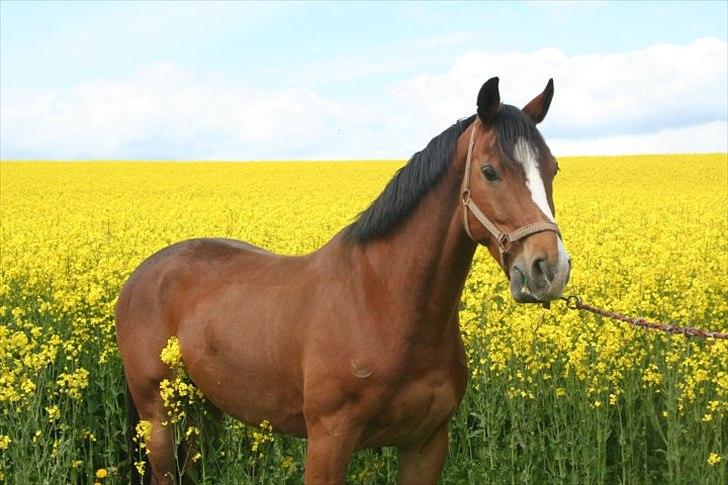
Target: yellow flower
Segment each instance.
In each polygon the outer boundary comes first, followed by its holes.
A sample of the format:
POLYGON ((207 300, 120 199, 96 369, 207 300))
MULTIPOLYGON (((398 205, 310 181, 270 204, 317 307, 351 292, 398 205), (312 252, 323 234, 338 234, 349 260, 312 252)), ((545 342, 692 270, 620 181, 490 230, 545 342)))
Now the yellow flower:
POLYGON ((645 383, 653 386, 658 385, 662 382, 662 375, 657 368, 655 364, 651 364, 651 366, 644 371, 642 379, 645 383))
POLYGON ((70 373, 61 373, 57 379, 57 383, 60 389, 60 392, 64 393, 74 399, 79 399, 81 396, 81 391, 88 386, 88 372, 85 368, 81 367, 70 373))
POLYGON ((54 439, 51 454, 52 457, 55 458, 57 457, 60 450, 60 447, 61 443, 59 439, 54 439))
POLYGON ((101 479, 103 479, 107 477, 108 476, 108 472, 105 468, 101 468, 96 471, 96 478, 101 479))
MULTIPOLYGON (((372 200, 403 162, 254 164, 15 163, 2 161, 0 168, 0 244, 3 254, 0 271, 0 409, 32 424, 39 400, 50 426, 32 435, 36 425, 31 425, 28 443, 19 443, 15 429, 2 428, 0 449, 41 446, 60 460, 68 439, 80 438, 84 444, 109 440, 101 423, 67 419, 86 407, 94 377, 108 376, 119 364, 113 314, 120 288, 139 262, 169 243, 204 233, 232 237, 290 255, 303 255, 321 246, 372 200), (279 180, 294 179, 276 198, 269 195, 271 174, 279 180)), ((568 287, 595 305, 652 319, 702 325, 721 331, 728 330, 724 277, 728 234, 725 215, 728 188, 722 183, 728 175, 725 152, 718 154, 564 159, 553 189, 565 242, 575 262, 568 287)), ((502 271, 483 247, 476 252, 459 307, 459 318, 472 378, 469 392, 477 396, 498 389, 517 410, 527 402, 538 406, 544 396, 606 411, 619 404, 624 395, 668 404, 656 410, 664 418, 683 420, 687 429, 718 433, 728 413, 728 340, 700 341, 643 330, 554 304, 550 311, 513 303, 502 271), (637 389, 623 389, 637 380, 637 389)), ((157 357, 173 371, 158 389, 167 413, 163 423, 183 439, 198 435, 185 419, 199 410, 203 396, 184 372, 180 342, 172 336, 157 357)), ((258 454, 273 437, 267 426, 253 431, 240 424, 258 454)), ((143 449, 152 431, 149 422, 138 425, 136 438, 143 449)), ((725 455, 711 454, 708 462, 725 464, 725 455)), ((141 460, 133 463, 143 472, 141 460)))
POLYGON ((251 451, 256 452, 260 446, 267 442, 273 442, 273 437, 272 433, 273 429, 271 424, 267 420, 263 420, 259 426, 259 430, 253 429, 251 434, 253 439, 251 445, 251 451))
POLYGON ((295 471, 296 467, 296 465, 294 459, 290 456, 285 456, 281 462, 281 466, 284 470, 288 470, 295 471))
POLYGON ((200 433, 200 429, 194 426, 190 426, 186 429, 185 434, 185 438, 189 439, 191 435, 199 435, 200 433))
POLYGON ((177 367, 181 362, 181 351, 178 339, 174 336, 169 338, 167 343, 165 347, 161 352, 160 357, 161 361, 171 367, 177 367))
POLYGON ((59 419, 61 414, 58 405, 53 405, 45 408, 48 416, 48 421, 52 423, 58 420, 59 419))
POLYGON ((152 429, 152 425, 150 421, 142 420, 137 423, 135 428, 137 441, 143 446, 146 446, 146 443, 151 440, 152 429))
POLYGON ((21 390, 22 390, 23 394, 28 395, 34 392, 36 388, 36 384, 34 382, 27 378, 25 378, 22 382, 20 386, 21 390))
POLYGON ((707 463, 712 466, 714 466, 720 462, 721 460, 721 456, 714 452, 711 452, 707 460, 707 463))

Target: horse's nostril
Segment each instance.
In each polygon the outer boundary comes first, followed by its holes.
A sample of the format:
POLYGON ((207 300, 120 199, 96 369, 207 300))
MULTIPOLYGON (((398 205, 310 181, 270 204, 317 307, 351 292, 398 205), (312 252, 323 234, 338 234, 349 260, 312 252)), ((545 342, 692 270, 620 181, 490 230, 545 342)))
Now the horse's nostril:
POLYGON ((540 258, 534 260, 532 267, 532 276, 536 279, 544 278, 548 283, 554 278, 553 272, 546 261, 540 258))

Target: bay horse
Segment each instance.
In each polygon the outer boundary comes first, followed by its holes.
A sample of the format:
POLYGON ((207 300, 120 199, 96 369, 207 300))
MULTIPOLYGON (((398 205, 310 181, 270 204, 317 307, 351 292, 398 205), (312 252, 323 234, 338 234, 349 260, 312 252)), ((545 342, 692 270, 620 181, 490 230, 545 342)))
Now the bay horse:
POLYGON ((477 245, 484 245, 509 278, 512 297, 519 302, 547 302, 560 296, 569 278, 570 262, 554 220, 552 185, 558 165, 535 125, 545 118, 553 96, 553 81, 522 109, 501 103, 497 78, 490 78, 477 95, 477 114, 458 122, 439 135, 395 174, 380 196, 354 221, 321 248, 300 258, 277 255, 247 243, 224 239, 195 239, 174 244, 149 257, 132 274, 119 294, 116 310, 117 339, 135 415, 153 425, 148 447, 153 482, 175 483, 175 453, 160 393, 160 381, 173 377, 159 356, 171 336, 178 337, 185 371, 213 406, 252 426, 267 420, 277 432, 308 439, 304 476, 306 484, 343 483, 354 450, 392 445, 398 448, 398 482, 404 484, 437 483, 446 458, 449 422, 464 395, 469 371, 459 328, 458 305, 477 245))

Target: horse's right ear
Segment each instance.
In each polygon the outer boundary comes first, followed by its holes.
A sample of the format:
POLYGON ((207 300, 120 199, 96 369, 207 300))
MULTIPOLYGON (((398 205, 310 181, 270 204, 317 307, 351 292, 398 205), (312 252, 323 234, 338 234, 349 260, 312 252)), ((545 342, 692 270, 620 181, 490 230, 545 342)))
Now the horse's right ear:
POLYGON ((549 109, 554 93, 554 88, 553 79, 550 78, 544 91, 530 102, 522 109, 524 113, 530 117, 532 121, 536 124, 540 123, 545 117, 549 109))
POLYGON ((498 85, 499 81, 499 77, 493 77, 484 83, 479 92, 477 100, 477 114, 481 121, 486 125, 490 124, 495 118, 498 112, 500 105, 500 98, 498 85))

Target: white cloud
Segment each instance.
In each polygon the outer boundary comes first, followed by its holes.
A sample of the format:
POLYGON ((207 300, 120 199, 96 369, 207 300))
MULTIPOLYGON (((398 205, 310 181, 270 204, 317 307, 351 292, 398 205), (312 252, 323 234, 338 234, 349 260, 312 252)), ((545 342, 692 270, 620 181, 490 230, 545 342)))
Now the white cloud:
POLYGON ((422 119, 454 118, 474 109, 475 94, 485 79, 497 75, 501 78, 501 100, 521 107, 541 91, 550 77, 555 79, 555 97, 543 131, 552 137, 573 138, 651 133, 665 129, 685 127, 726 119, 728 108, 728 46, 720 39, 706 38, 697 40, 686 46, 661 44, 627 53, 593 54, 569 56, 559 49, 547 48, 528 53, 516 52, 501 54, 473 51, 458 56, 449 72, 439 75, 423 75, 396 86, 396 93, 418 111, 422 119))
POLYGON ((593 138, 584 138, 564 139, 554 138, 549 140, 549 145, 553 152, 559 155, 571 155, 594 154, 610 155, 631 154, 683 153, 700 152, 728 152, 728 121, 715 121, 694 126, 674 129, 667 129, 654 133, 635 135, 618 135, 593 138))
POLYGON ((306 87, 264 92, 254 92, 230 85, 217 76, 200 81, 170 63, 162 63, 140 69, 127 79, 118 81, 98 80, 82 84, 67 92, 12 92, 2 97, 2 141, 4 158, 16 156, 50 158, 139 158, 208 159, 254 158, 276 156, 304 156, 325 142, 321 139, 327 125, 334 125, 346 114, 342 106, 324 98, 306 87))
POLYGON ((501 94, 503 101, 522 106, 541 90, 550 76, 556 80, 556 96, 542 129, 555 154, 643 153, 726 150, 728 48, 723 40, 707 38, 683 46, 662 44, 634 52, 569 56, 558 49, 548 48, 528 53, 518 52, 499 54, 471 50, 455 57, 448 71, 437 75, 422 75, 391 85, 382 92, 367 92, 338 100, 307 87, 255 89, 233 83, 221 75, 197 76, 167 62, 143 67, 123 78, 93 80, 63 91, 21 91, 4 88, 0 100, 0 158, 258 159, 407 157, 456 119, 474 112, 477 92, 484 80, 496 74, 501 77, 501 94))

